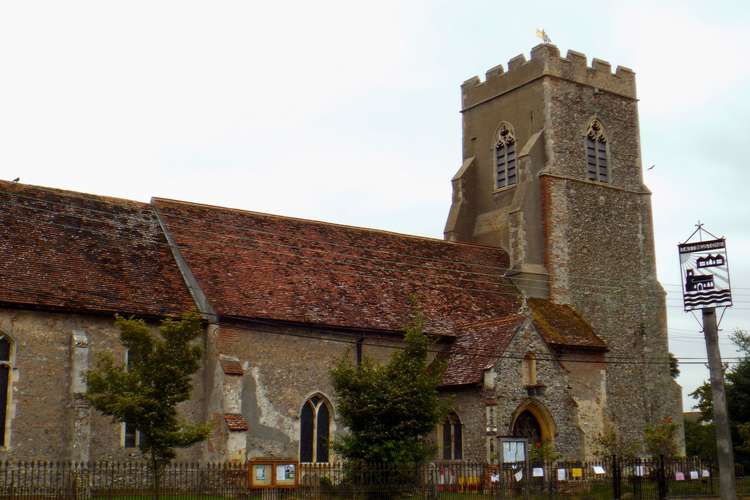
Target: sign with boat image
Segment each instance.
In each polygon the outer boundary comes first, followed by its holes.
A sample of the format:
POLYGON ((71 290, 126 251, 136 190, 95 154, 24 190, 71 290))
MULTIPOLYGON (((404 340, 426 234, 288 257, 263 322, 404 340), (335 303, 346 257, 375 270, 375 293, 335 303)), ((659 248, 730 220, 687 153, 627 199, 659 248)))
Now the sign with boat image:
POLYGON ((688 311, 699 309, 731 306, 732 303, 725 238, 715 240, 685 243, 678 245, 680 259, 684 309, 688 311))

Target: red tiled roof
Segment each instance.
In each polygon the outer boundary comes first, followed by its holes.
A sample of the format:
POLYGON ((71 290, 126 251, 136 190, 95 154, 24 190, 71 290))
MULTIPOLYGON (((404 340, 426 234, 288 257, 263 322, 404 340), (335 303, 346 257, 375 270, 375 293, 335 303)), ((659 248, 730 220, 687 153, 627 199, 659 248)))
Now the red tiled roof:
POLYGON ((490 367, 504 354, 505 350, 519 327, 526 318, 520 314, 512 314, 502 318, 472 324, 462 328, 450 350, 447 357, 447 365, 441 387, 474 384, 482 382, 484 370, 490 367))
POLYGON ((567 348, 576 348, 602 350, 607 350, 606 343, 595 334, 591 326, 570 306, 552 303, 548 300, 531 298, 526 300, 530 307, 535 327, 550 347, 567 348))
POLYGON ((227 426, 230 431, 247 431, 249 428, 247 421, 243 418, 241 414, 233 414, 224 414, 224 419, 227 426))
POLYGON ((175 263, 152 208, 149 204, 0 181, 0 303, 47 308, 59 308, 98 312, 117 312, 148 315, 178 314, 194 309, 193 302, 175 263))
POLYGON ((167 227, 209 301, 221 317, 268 319, 342 327, 398 331, 408 322, 411 309, 409 298, 413 293, 427 319, 426 331, 453 336, 458 325, 504 316, 517 309, 517 290, 502 274, 508 265, 508 256, 501 249, 403 235, 380 231, 154 198, 152 202, 162 215, 167 227))
POLYGON ((228 375, 237 375, 241 376, 244 375, 244 371, 240 362, 236 360, 226 359, 221 359, 220 362, 224 373, 228 375))

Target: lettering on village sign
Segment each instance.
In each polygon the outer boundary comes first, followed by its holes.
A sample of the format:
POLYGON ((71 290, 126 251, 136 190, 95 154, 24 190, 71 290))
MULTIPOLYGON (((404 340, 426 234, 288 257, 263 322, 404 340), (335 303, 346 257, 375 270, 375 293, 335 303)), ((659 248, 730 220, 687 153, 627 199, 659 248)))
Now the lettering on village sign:
POLYGON ((680 260, 684 309, 686 311, 707 308, 732 306, 732 301, 725 241, 724 238, 708 241, 678 244, 680 260))

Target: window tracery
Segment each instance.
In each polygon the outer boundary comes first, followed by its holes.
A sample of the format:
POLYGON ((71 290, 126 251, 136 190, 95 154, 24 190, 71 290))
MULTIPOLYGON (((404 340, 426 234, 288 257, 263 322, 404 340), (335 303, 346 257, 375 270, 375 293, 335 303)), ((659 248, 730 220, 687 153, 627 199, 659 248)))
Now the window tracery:
POLYGON ((608 145, 607 137, 603 126, 599 120, 595 118, 591 122, 588 128, 585 139, 587 159, 587 176, 589 180, 603 182, 609 182, 608 159, 607 149, 608 145))
POLYGON ((440 427, 442 436, 441 437, 442 458, 445 460, 462 460, 462 425, 456 413, 450 412, 443 421, 440 427))
POLYGON ((329 463, 330 426, 331 422, 331 413, 328 402, 321 395, 315 395, 308 399, 303 406, 300 415, 300 462, 307 463, 329 463))
POLYGON ((496 188, 500 188, 517 184, 516 145, 516 140, 511 127, 507 123, 502 123, 499 129, 494 147, 495 151, 496 179, 496 188))

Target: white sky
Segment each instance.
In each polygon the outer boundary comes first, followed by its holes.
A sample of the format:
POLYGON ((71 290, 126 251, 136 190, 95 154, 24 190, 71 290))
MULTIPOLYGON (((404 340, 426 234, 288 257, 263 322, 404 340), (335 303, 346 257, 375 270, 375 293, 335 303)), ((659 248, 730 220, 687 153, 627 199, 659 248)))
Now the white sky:
MULTIPOLYGON (((676 242, 688 236, 699 218, 714 232, 727 237, 735 304, 722 321, 723 336, 737 327, 750 328, 749 205, 745 192, 750 180, 743 152, 750 135, 750 65, 746 64, 750 3, 653 1, 525 2, 522 9, 500 1, 259 2, 243 1, 24 1, 0 1, 0 179, 21 178, 21 182, 142 200, 158 196, 440 237, 450 202, 450 179, 460 164, 459 86, 462 81, 535 46, 535 28, 545 28, 563 54, 570 48, 635 69, 638 81, 644 166, 657 165, 644 175, 653 195, 659 275, 669 293, 670 348, 678 357, 705 357, 697 322, 681 310, 676 242)), ((708 376, 704 366, 683 366, 680 380, 687 394, 708 376)), ((728 340, 722 340, 723 355, 734 356, 728 340)))

